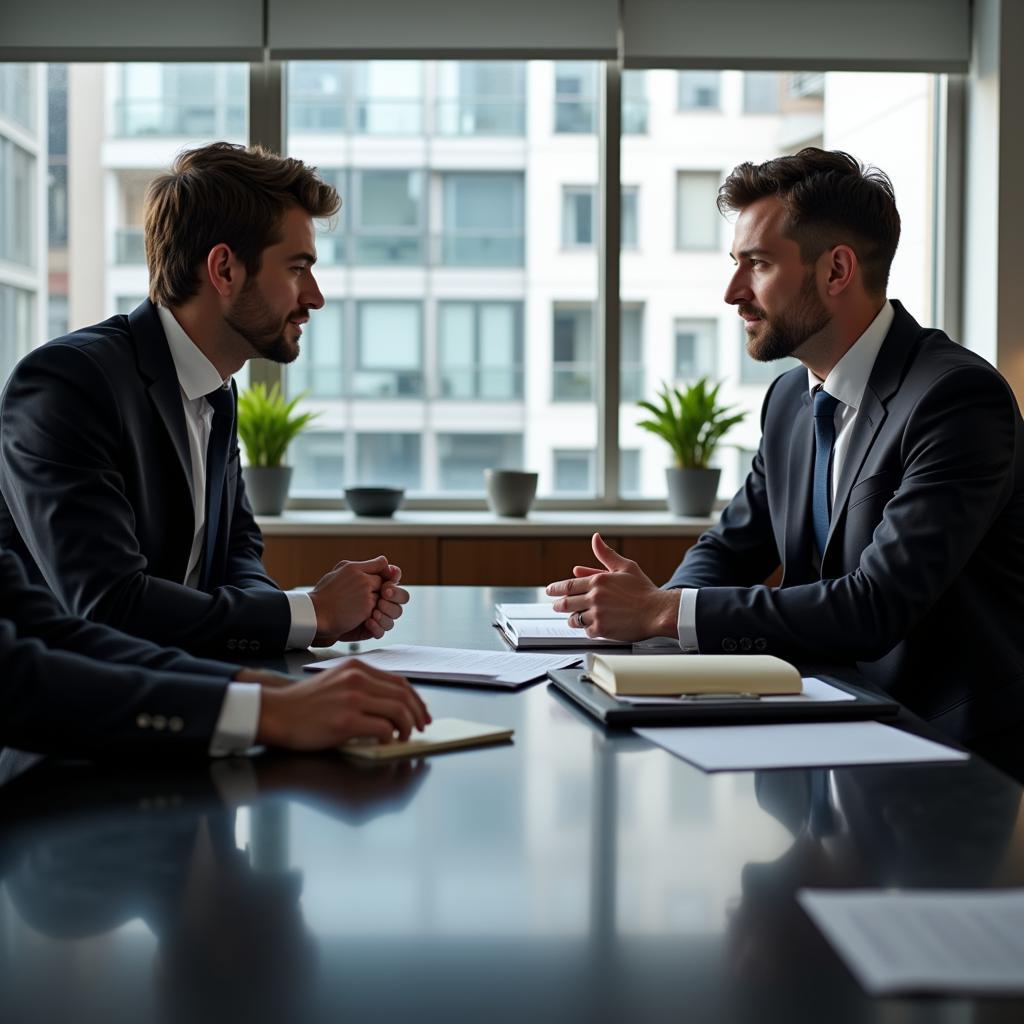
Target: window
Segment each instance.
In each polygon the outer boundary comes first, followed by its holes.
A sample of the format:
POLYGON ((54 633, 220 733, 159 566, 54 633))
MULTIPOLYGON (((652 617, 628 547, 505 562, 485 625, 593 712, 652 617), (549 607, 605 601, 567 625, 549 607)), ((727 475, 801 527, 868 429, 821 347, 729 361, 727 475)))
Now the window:
POLYGON ((333 167, 320 168, 320 175, 325 182, 331 184, 343 199, 341 210, 331 220, 316 222, 317 266, 317 274, 322 273, 323 268, 349 263, 348 240, 352 198, 352 192, 349 184, 350 176, 345 169, 333 167))
POLYGON ((747 350, 747 340, 745 327, 741 321, 739 325, 739 378, 741 384, 763 386, 770 383, 781 374, 800 365, 797 359, 788 358, 767 362, 757 361, 750 357, 747 350))
POLYGON ((406 433, 357 433, 356 438, 356 479, 348 481, 350 486, 383 486, 400 487, 410 490, 418 489, 421 484, 420 456, 421 448, 420 434, 406 433))
POLYGON ((32 328, 34 317, 34 295, 26 289, 0 284, 0 371, 5 379, 21 355, 32 347, 32 328))
POLYGON ((0 208, 6 215, 0 219, 0 260, 31 267, 35 264, 34 207, 34 198, 36 179, 36 160, 33 154, 11 140, 0 137, 0 208))
POLYGON ((475 267, 488 266, 522 266, 524 255, 523 175, 498 173, 450 173, 443 176, 443 201, 444 205, 441 262, 449 266, 475 267))
POLYGON ((574 450, 556 449, 553 454, 554 490, 556 494, 570 494, 577 495, 594 493, 595 454, 593 450, 574 450))
POLYGON ((484 489, 483 471, 488 468, 519 469, 523 464, 523 435, 514 434, 442 433, 438 435, 440 490, 450 492, 482 493, 484 489))
POLYGON ((437 132, 442 135, 482 135, 521 136, 525 134, 526 114, 526 64, 519 62, 505 62, 445 61, 438 64, 437 132))
POLYGON ((522 329, 521 303, 515 302, 466 302, 444 301, 438 305, 439 383, 441 397, 455 399, 519 400, 523 396, 522 329))
POLYGON ((26 129, 33 130, 36 124, 35 111, 34 65, 25 63, 0 63, 0 117, 6 118, 26 129))
POLYGON ((423 394, 421 327, 421 311, 419 302, 364 301, 357 303, 356 367, 353 377, 352 394, 359 397, 417 397, 423 394))
POLYGON ((423 69, 420 61, 366 61, 355 64, 356 128, 357 133, 372 135, 415 135, 423 132, 423 69))
POLYGON ((646 134, 648 129, 648 105, 646 89, 646 72, 626 69, 621 76, 622 134, 646 134))
POLYGON ((304 328, 299 357, 291 366, 287 375, 288 391, 291 397, 304 393, 317 398, 340 398, 344 393, 343 348, 345 304, 341 303, 330 303, 314 313, 304 328))
POLYGON ((352 231, 354 238, 354 261, 359 264, 376 265, 419 265, 424 261, 423 232, 423 176, 421 172, 398 170, 362 170, 353 173, 355 195, 352 231))
POLYGON ((623 186, 621 190, 621 206, 620 241, 622 249, 634 249, 638 247, 639 188, 635 186, 623 186))
POLYGON ((553 312, 553 371, 552 398, 557 401, 590 401, 593 397, 594 371, 594 324, 592 306, 556 305, 553 312))
POLYGON ((620 491, 624 496, 635 497, 641 494, 641 466, 642 454, 639 448, 621 448, 620 453, 619 473, 620 479, 620 491))
POLYGON ((288 123, 291 131, 309 133, 326 133, 346 130, 348 124, 347 107, 349 88, 348 65, 338 62, 290 62, 287 67, 288 123))
POLYGON ((559 62, 554 65, 555 79, 555 133, 590 134, 595 132, 597 124, 598 65, 591 62, 559 62))
POLYGON ((715 204, 722 176, 716 172, 692 171, 680 171, 677 178, 677 248, 684 250, 706 250, 719 248, 721 233, 721 219, 715 204))
MULTIPOLYGON (((595 243, 597 230, 596 217, 596 189, 592 186, 562 186, 562 245, 566 248, 589 247, 595 243)), ((623 248, 635 249, 638 244, 638 188, 634 186, 623 186, 621 190, 620 210, 621 214, 621 244, 623 248)))
POLYGON ((620 397, 622 402, 636 402, 644 396, 643 321, 643 306, 639 304, 623 304, 620 308, 620 357, 621 361, 620 380, 620 397))
POLYGON ((115 103, 115 131, 117 135, 130 138, 163 136, 195 138, 225 138, 234 141, 245 141, 247 110, 245 101, 247 68, 239 64, 182 64, 128 63, 121 66, 121 91, 115 103))
POLYGON ((706 110, 717 110, 720 106, 720 87, 721 73, 717 71, 684 71, 677 74, 677 107, 679 111, 706 110))
POLYGON ((746 72, 743 79, 743 111, 747 114, 770 114, 779 112, 781 86, 780 75, 775 72, 746 72))
POLYGON ((345 463, 344 434, 333 431, 318 431, 314 428, 302 434, 292 442, 289 448, 289 460, 293 467, 292 491, 300 493, 337 494, 345 487, 345 463))
POLYGON ((675 324, 675 359, 674 374, 677 381, 690 382, 703 377, 715 378, 717 371, 717 338, 718 322, 714 319, 676 319, 675 324))

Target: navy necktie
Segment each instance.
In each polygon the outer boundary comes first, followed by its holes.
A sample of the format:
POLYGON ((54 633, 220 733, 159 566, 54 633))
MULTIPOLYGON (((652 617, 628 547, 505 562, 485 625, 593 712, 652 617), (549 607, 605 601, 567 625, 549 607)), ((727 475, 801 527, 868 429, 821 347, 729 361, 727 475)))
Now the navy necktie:
POLYGON ((812 509, 812 519, 815 539, 819 556, 824 552, 829 529, 831 500, 830 475, 832 454, 835 440, 835 426, 834 417, 839 401, 820 388, 815 392, 813 411, 815 439, 812 509))
POLYGON ((204 590, 212 590, 212 578, 213 562, 220 524, 221 510, 228 460, 228 451, 232 432, 234 412, 234 400, 230 386, 218 388, 205 397, 214 410, 208 444, 206 464, 206 494, 204 551, 200 587, 204 590))

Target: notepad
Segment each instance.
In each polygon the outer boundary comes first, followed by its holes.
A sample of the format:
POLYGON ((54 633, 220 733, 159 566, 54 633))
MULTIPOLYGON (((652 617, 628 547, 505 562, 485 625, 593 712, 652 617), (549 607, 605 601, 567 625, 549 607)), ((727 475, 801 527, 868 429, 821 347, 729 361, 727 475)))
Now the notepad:
POLYGON ((684 694, 719 694, 782 695, 802 693, 801 677, 796 668, 781 659, 768 655, 681 655, 646 656, 587 654, 586 671, 591 680, 614 696, 676 696, 684 694))
POLYGON ((499 603, 495 605, 495 622, 502 618, 517 619, 530 619, 567 620, 568 613, 555 611, 551 602, 539 602, 535 603, 499 603))
POLYGON ((591 648, 632 646, 628 643, 602 638, 590 638, 583 629, 569 626, 567 613, 554 612, 548 604, 496 604, 495 609, 495 622, 507 642, 517 651, 548 648, 591 648))
POLYGON ((415 733, 406 740, 381 743, 375 740, 353 740, 339 747, 339 752, 345 756, 360 760, 378 761, 421 756, 454 749, 493 744, 510 740, 514 733, 513 728, 504 728, 453 718, 435 720, 425 727, 422 733, 415 733))

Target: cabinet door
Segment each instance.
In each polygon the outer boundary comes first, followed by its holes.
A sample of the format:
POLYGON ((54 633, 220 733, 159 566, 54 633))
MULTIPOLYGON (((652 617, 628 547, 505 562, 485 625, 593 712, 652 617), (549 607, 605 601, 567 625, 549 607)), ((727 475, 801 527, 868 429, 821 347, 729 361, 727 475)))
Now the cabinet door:
POLYGON ((384 553, 393 564, 402 568, 402 583, 430 585, 438 583, 437 538, 370 536, 265 536, 264 562, 270 576, 284 589, 315 584, 319 578, 341 560, 368 560, 384 553))
MULTIPOLYGON (((461 585, 540 586, 553 581, 570 577, 574 565, 595 565, 596 561, 591 550, 589 537, 546 538, 542 539, 528 538, 482 537, 478 539, 440 539, 440 583, 461 585)), ((605 538, 613 546, 618 546, 619 538, 605 538)))

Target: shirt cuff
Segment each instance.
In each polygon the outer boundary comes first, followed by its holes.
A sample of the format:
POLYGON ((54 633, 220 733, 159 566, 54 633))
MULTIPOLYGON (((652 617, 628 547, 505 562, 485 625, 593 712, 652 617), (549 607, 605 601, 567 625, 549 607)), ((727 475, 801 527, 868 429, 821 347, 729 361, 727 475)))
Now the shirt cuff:
POLYGON ((287 640, 287 647, 291 649, 304 649, 309 647, 315 638, 317 630, 316 612, 312 601, 307 592, 297 591, 286 591, 285 595, 289 603, 291 614, 291 624, 287 640))
POLYGON ((699 653, 699 646, 696 631, 696 606, 699 590, 695 588, 681 589, 677 629, 680 647, 684 653, 699 653))
POLYGON ((244 752, 254 745, 258 726, 262 690, 258 684, 232 682, 228 686, 209 749, 210 755, 215 757, 244 752))

